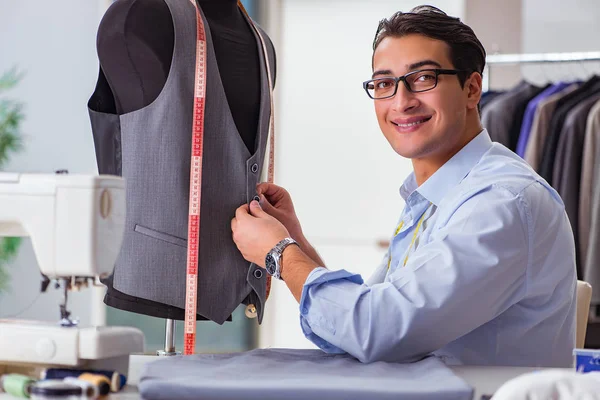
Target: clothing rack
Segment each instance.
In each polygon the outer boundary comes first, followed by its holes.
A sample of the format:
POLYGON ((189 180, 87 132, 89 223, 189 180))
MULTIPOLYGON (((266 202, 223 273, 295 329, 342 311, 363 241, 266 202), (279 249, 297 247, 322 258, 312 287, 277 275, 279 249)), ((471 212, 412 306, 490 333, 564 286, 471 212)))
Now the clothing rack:
POLYGON ((490 67, 496 65, 512 65, 528 63, 549 63, 572 62, 595 61, 600 61, 600 51, 596 51, 592 52, 574 52, 552 53, 540 53, 518 54, 494 54, 486 57, 486 65, 483 76, 483 90, 485 91, 489 90, 490 76, 490 67))

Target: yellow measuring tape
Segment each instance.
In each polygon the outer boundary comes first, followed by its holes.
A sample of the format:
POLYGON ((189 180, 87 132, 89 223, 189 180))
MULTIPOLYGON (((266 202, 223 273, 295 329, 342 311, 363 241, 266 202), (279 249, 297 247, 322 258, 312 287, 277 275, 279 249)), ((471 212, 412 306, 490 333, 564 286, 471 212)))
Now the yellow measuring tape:
MULTIPOLYGON (((409 256, 410 251, 415 242, 419 232, 421 226, 425 218, 426 213, 431 206, 431 202, 425 211, 419 221, 417 225, 410 244, 406 253, 406 256, 403 263, 403 266, 406 266, 409 256)), ((405 223, 402 220, 395 231, 394 237, 399 233, 405 223)), ((388 264, 387 268, 389 269, 391 265, 392 257, 391 258, 391 251, 388 257, 388 264)))

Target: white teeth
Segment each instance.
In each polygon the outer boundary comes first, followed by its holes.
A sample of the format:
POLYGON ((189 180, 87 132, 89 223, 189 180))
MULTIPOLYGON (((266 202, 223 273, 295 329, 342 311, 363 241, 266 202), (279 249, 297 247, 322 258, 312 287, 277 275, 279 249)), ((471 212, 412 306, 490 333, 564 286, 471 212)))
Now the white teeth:
POLYGON ((407 127, 414 126, 423 122, 424 121, 418 121, 420 122, 416 122, 407 124, 400 124, 399 126, 403 127, 407 127))
POLYGON ((405 124, 401 124, 393 123, 396 125, 400 127, 406 128, 409 127, 414 126, 425 122, 429 119, 423 119, 425 120, 418 121, 411 123, 405 124))

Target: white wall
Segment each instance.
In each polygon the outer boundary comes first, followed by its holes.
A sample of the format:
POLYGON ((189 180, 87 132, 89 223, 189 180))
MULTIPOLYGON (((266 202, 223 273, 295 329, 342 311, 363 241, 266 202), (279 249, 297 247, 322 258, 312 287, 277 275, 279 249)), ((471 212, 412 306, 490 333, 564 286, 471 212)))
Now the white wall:
MULTIPOLYGON (((568 1, 554 0, 523 0, 523 51, 528 53, 594 51, 600 50, 600 2, 596 0, 572 0, 568 1)), ((571 63, 556 65, 536 65, 523 67, 523 76, 533 82, 544 82, 550 80, 564 80, 585 79, 593 73, 600 73, 600 62, 571 63)))
MULTIPOLYGON (((596 0, 575 0, 567 2, 559 0, 493 0, 489 1, 467 0, 466 21, 473 28, 485 47, 488 54, 503 53, 534 53, 596 51, 600 49, 598 42, 600 35, 600 2, 596 0)), ((587 79, 594 73, 600 73, 600 62, 575 63, 493 66, 491 72, 491 89, 505 89, 516 84, 522 79, 541 85, 550 82, 562 80, 587 79)))
MULTIPOLYGON (((472 28, 486 50, 487 55, 499 53, 521 53, 523 32, 522 0, 466 0, 465 15, 464 22, 472 28)), ((499 89, 508 88, 514 85, 519 79, 521 75, 521 66, 504 66, 500 68, 494 68, 490 76, 489 84, 492 89, 499 89)), ((485 70, 484 74, 489 73, 485 70)))
MULTIPOLYGON (((28 0, 0 0, 0 73, 15 65, 25 72, 25 77, 15 90, 10 92, 11 97, 24 103, 25 120, 21 127, 24 134, 24 152, 14 156, 6 170, 10 171, 51 173, 59 169, 67 169, 72 173, 97 173, 93 143, 86 105, 95 85, 98 69, 95 42, 97 28, 107 0, 66 0, 50 1, 28 0)), ((58 320, 59 293, 52 289, 38 297, 39 287, 39 274, 30 241, 24 240, 18 259, 9 268, 11 275, 11 291, 0 296, 0 317, 12 315, 34 302, 20 317, 52 321, 58 320)), ((92 289, 72 295, 69 303, 73 314, 81 318, 82 323, 96 322, 102 315, 97 312, 99 301, 92 302, 92 289)))
POLYGON ((568 1, 556 0, 523 0, 523 49, 527 52, 547 52, 596 51, 600 49, 599 39, 600 35, 600 2, 596 0, 572 0, 568 1))

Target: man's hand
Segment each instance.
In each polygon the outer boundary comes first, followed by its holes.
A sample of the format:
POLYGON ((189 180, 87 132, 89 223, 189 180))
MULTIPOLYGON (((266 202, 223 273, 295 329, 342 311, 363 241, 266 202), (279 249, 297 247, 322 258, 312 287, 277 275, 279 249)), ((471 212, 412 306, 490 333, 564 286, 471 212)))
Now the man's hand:
POLYGON ((268 183, 261 183, 257 185, 257 192, 260 198, 260 204, 263 210, 268 214, 274 217, 283 224, 293 239, 298 241, 302 240, 303 235, 299 220, 296 215, 291 197, 285 189, 274 184, 268 183))
POLYGON ((263 211, 274 217, 285 226, 291 237, 296 240, 304 253, 311 259, 319 265, 324 267, 325 265, 323 261, 317 252, 304 236, 300 223, 296 215, 290 194, 285 189, 276 185, 268 183, 261 183, 257 185, 257 192, 260 198, 260 203, 263 211))
POLYGON ((246 260, 264 268, 266 255, 278 242, 290 235, 286 227, 274 217, 263 211, 257 201, 252 201, 250 205, 242 205, 236 210, 236 214, 231 223, 231 227, 233 235, 233 240, 241 253, 246 260))

